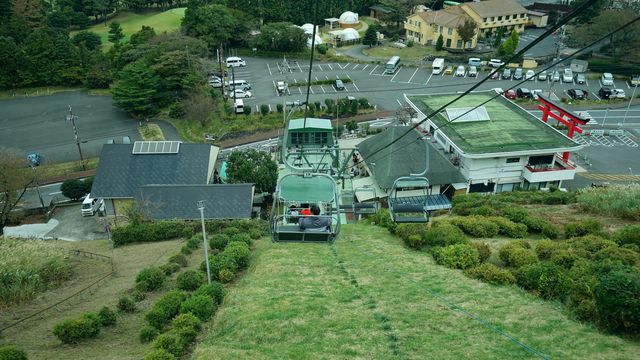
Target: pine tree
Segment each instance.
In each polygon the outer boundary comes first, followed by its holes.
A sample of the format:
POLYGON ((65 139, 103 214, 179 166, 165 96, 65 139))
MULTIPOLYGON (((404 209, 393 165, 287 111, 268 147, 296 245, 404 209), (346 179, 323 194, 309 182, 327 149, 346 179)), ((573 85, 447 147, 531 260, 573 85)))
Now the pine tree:
POLYGON ((373 27, 369 27, 366 31, 363 40, 363 44, 365 45, 369 45, 369 47, 373 47, 372 46, 377 44, 377 35, 375 30, 373 27))
POLYGON ((497 47, 501 45, 502 39, 504 35, 504 27, 500 27, 497 32, 494 44, 494 47, 497 47))
POLYGON ((146 63, 139 60, 124 67, 119 76, 119 80, 114 87, 112 91, 113 99, 116 105, 129 112, 135 117, 145 118, 157 112, 154 100, 159 84, 159 80, 153 73, 146 63))
POLYGON ((443 49, 444 43, 443 36, 444 35, 440 34, 437 40, 436 45, 436 49, 437 51, 441 51, 443 49))
POLYGON ((110 24, 109 36, 108 34, 108 41, 113 43, 116 47, 120 45, 120 42, 124 37, 121 26, 118 22, 114 21, 110 24))

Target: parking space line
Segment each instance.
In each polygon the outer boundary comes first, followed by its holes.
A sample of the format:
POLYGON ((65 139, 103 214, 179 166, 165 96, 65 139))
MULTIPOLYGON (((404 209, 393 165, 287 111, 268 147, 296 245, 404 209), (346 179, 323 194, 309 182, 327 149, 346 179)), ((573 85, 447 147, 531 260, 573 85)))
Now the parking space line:
POLYGON ((631 90, 631 88, 628 82, 626 80, 625 83, 629 90, 630 88, 631 90))
POLYGON ((326 92, 322 85, 320 85, 320 87, 323 92, 323 93, 327 93, 326 92))
POLYGON ((298 87, 299 92, 302 96, 302 91, 300 87, 298 87))
POLYGON ((347 76, 349 79, 353 81, 353 79, 351 78, 349 74, 347 74, 347 76))
POLYGON ((304 72, 303 71, 300 66, 298 62, 296 60, 296 65, 297 65, 300 71, 300 72, 304 72))
POLYGON ((319 81, 317 76, 314 76, 316 81, 319 81))
POLYGON ((399 68, 397 72, 396 70, 396 74, 390 79, 390 82, 393 82, 394 78, 401 72, 402 68, 400 70, 399 68))
POLYGON ((399 101, 401 100, 396 99, 396 100, 400 107, 401 106, 402 107, 403 106, 401 102, 399 101))
POLYGON ((269 110, 269 112, 272 112, 271 104, 268 104, 269 110))
POLYGON ((315 94, 314 90, 313 92, 313 87, 311 86, 310 85, 309 89, 312 94, 315 94))
POLYGON ((356 64, 352 69, 352 70, 356 70, 360 64, 356 64))
POLYGON ((374 65, 376 66, 374 67, 373 68, 369 74, 371 75, 376 69, 377 69, 378 65, 374 65))
POLYGON ((413 78, 417 72, 418 72, 419 68, 416 68, 416 69, 408 81, 410 83, 413 78))
POLYGON ((268 70, 271 77, 273 75, 271 70, 269 64, 267 63, 268 70))
POLYGON ((329 80, 329 78, 326 74, 325 76, 325 79, 328 80, 329 80))
POLYGON ((331 70, 333 71, 333 69, 331 65, 332 64, 326 64, 330 69, 331 70))
POLYGON ((431 73, 428 78, 426 82, 425 81, 424 85, 427 85, 431 79, 433 75, 433 73, 431 73))
POLYGON ((361 70, 366 70, 366 69, 369 65, 370 64, 366 64, 361 70))
POLYGON ((354 83, 356 82, 352 82, 352 85, 357 89, 355 90, 359 92, 360 91, 356 84, 354 83))
POLYGON ((585 76, 585 83, 588 88, 589 85, 588 81, 585 76))

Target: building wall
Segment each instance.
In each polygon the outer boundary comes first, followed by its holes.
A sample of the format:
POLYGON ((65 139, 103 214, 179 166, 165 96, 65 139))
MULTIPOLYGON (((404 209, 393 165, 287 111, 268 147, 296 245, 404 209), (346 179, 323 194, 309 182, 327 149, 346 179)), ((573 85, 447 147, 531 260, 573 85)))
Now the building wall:
POLYGON ((544 15, 540 16, 536 16, 528 15, 529 18, 528 25, 534 26, 538 28, 543 28, 547 26, 548 22, 548 15, 544 15))
POLYGON ((132 206, 134 205, 134 199, 132 198, 121 198, 117 199, 105 199, 105 202, 109 202, 113 208, 114 214, 114 215, 118 216, 125 215, 126 210, 132 206))
POLYGON ((427 22, 417 14, 415 14, 408 17, 404 25, 406 32, 407 39, 425 45, 435 45, 439 36, 442 34, 445 48, 459 49, 470 48, 475 48, 477 44, 477 35, 470 41, 465 46, 459 36, 456 28, 452 28, 427 22))
POLYGON ((528 22, 528 17, 525 8, 522 13, 513 14, 501 16, 497 16, 481 17, 467 5, 462 4, 461 7, 479 26, 480 33, 485 34, 489 31, 492 31, 494 35, 499 28, 504 27, 507 34, 514 29, 518 32, 524 31, 525 24, 528 22))

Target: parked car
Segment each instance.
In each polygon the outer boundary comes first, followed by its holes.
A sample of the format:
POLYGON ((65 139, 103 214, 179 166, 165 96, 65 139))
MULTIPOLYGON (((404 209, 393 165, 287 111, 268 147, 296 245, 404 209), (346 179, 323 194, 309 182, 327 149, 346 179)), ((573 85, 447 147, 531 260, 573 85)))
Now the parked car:
POLYGON ((560 80, 560 74, 557 70, 553 72, 552 79, 553 82, 559 82, 560 80))
POLYGON ((503 70, 502 77, 504 79, 510 79, 511 77, 511 70, 510 68, 506 68, 503 70))
POLYGON ((546 70, 541 72, 538 75, 538 80, 541 81, 547 81, 547 72, 546 70))
POLYGON ((455 75, 457 77, 464 77, 465 73, 465 66, 463 65, 459 65, 456 70, 455 75))
POLYGON ((35 152, 32 152, 27 154, 28 165, 31 167, 39 166, 41 163, 41 157, 39 153, 35 152))
POLYGON ((629 85, 635 87, 639 86, 640 84, 640 75, 633 75, 629 81, 629 85))
POLYGON ((599 89, 598 94, 601 99, 609 99, 613 98, 612 90, 611 89, 606 87, 603 87, 599 89))
POLYGON ((626 96, 625 91, 622 89, 612 89, 612 97, 615 98, 625 98, 626 96))
POLYGON ((477 77, 478 73, 476 66, 470 66, 468 73, 467 72, 468 77, 477 77))
POLYGON ((540 94, 544 91, 541 89, 533 89, 535 90, 531 90, 532 95, 534 99, 538 99, 539 95, 540 94))
POLYGON ((612 74, 610 73, 603 73, 601 78, 601 82, 603 86, 613 86, 614 84, 614 78, 612 74))
POLYGON ((222 79, 216 76, 213 76, 209 79, 208 84, 211 86, 215 88, 217 88, 222 87, 223 81, 222 83, 222 79))
POLYGON ((334 82, 334 87, 337 91, 341 91, 345 90, 345 87, 343 81, 339 79, 336 79, 334 82))
POLYGON ((476 66, 481 66, 481 59, 479 58, 469 58, 468 60, 468 64, 469 66, 473 66, 478 67, 476 66))
POLYGON ((131 140, 130 137, 125 135, 126 136, 122 136, 122 143, 125 144, 131 144, 131 140))
POLYGON ((447 75, 451 75, 453 73, 453 69, 452 65, 448 65, 444 71, 444 74, 447 75))
POLYGON ((283 81, 278 81, 276 84, 276 88, 279 96, 284 94, 287 88, 287 84, 283 81))
POLYGON ((490 59, 488 65, 495 68, 498 68, 504 64, 500 59, 490 59))
POLYGON ((491 80, 492 79, 499 79, 500 75, 499 71, 497 69, 493 69, 490 75, 491 80))
POLYGON ((224 77, 228 76, 228 73, 226 69, 222 71, 219 69, 214 69, 209 71, 209 75, 212 76, 221 77, 225 76, 224 77))
POLYGON ((516 80, 522 80, 523 76, 523 69, 518 67, 519 68, 516 68, 513 75, 513 79, 516 80))
POLYGON ((565 68, 563 72, 563 74, 562 79, 564 83, 573 83, 573 73, 571 69, 569 68, 565 68))
POLYGON ((252 96, 251 92, 240 89, 237 89, 230 92, 229 95, 232 99, 234 96, 234 92, 235 94, 235 98, 248 98, 252 96))
POLYGON ((508 99, 516 99, 517 97, 516 91, 512 90, 506 90, 503 95, 508 99))
POLYGON ((525 76, 526 80, 534 80, 535 78, 535 71, 531 70, 528 70, 525 76))
POLYGON ((586 78, 584 74, 580 73, 578 75, 577 73, 575 80, 577 84, 585 84, 586 82, 586 78))
POLYGON ((575 100, 583 100, 587 98, 588 94, 588 92, 580 89, 569 89, 567 92, 568 96, 575 100))
POLYGON ((519 88, 516 90, 516 94, 518 98, 529 99, 533 99, 533 95, 531 91, 529 89, 525 88, 519 88))

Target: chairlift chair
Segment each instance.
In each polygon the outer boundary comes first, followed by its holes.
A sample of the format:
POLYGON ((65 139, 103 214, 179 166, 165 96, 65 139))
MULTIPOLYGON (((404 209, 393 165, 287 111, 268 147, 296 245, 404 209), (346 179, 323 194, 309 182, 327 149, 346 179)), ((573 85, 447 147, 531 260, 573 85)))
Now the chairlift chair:
POLYGON ((391 219, 396 223, 427 223, 429 219, 429 212, 426 210, 427 206, 427 197, 429 189, 429 182, 427 178, 422 176, 409 176, 405 177, 400 177, 395 180, 392 187, 389 192, 388 200, 391 219), (398 193, 405 188, 421 189, 423 193, 422 196, 410 196, 398 197, 398 193))
MULTIPOLYGON (((377 213, 380 207, 380 203, 377 201, 365 201, 361 202, 353 202, 353 212, 358 218, 362 215, 373 214, 377 213)), ((354 190, 354 197, 358 193, 374 193, 372 198, 376 198, 376 190, 372 187, 359 187, 354 190)))

